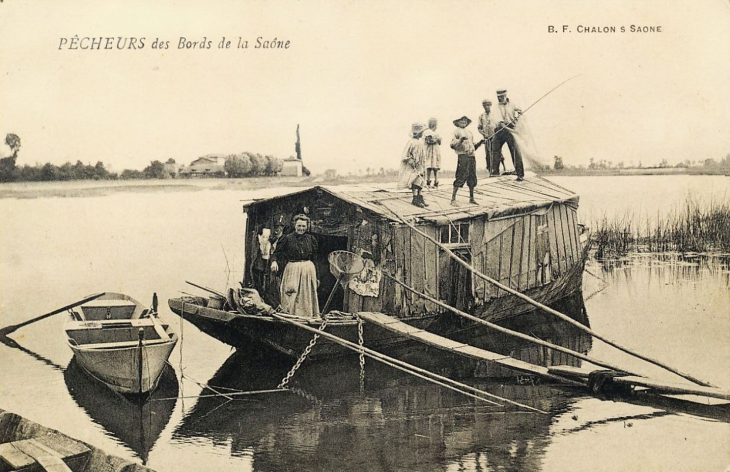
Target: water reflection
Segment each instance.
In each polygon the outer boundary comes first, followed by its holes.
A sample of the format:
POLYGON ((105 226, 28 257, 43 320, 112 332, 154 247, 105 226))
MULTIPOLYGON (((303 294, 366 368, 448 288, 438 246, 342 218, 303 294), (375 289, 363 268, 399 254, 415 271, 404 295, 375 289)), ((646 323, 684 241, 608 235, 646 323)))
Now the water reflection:
MULTIPOLYGON (((296 393, 279 393, 245 397, 230 401, 221 397, 200 398, 173 433, 173 441, 184 443, 206 438, 218 447, 228 449, 231 457, 253 453, 255 470, 412 470, 468 463, 486 470, 537 470, 544 450, 550 442, 550 425, 554 417, 565 412, 573 400, 573 391, 546 384, 520 384, 514 379, 475 378, 483 372, 475 362, 452 356, 436 355, 432 350, 408 351, 410 360, 454 376, 467 374, 466 382, 491 393, 548 411, 546 415, 489 405, 414 378, 372 361, 366 363, 364 393, 359 391, 359 365, 356 357, 303 364, 290 383, 296 393)), ((260 352, 239 350, 231 356, 207 383, 217 391, 269 389, 275 387, 291 367, 291 360, 260 352)), ((589 349, 590 337, 564 322, 554 322, 534 313, 529 321, 534 334, 558 343, 589 349)), ((489 338, 491 349, 518 353, 548 365, 561 361, 551 353, 531 351, 528 347, 512 342, 499 346, 501 339, 489 338)), ((588 322, 581 297, 572 301, 577 317, 588 322)), ((204 389, 202 395, 214 394, 212 390, 204 389)))
POLYGON ((88 415, 93 421, 101 426, 135 452, 146 465, 149 453, 170 419, 177 400, 161 400, 167 398, 176 398, 178 394, 178 380, 172 368, 168 364, 164 369, 157 388, 144 402, 136 399, 131 399, 114 392, 90 376, 79 366, 74 357, 65 370, 64 379, 71 397, 88 415))
POLYGON ((616 277, 631 277, 635 272, 648 271, 650 277, 656 281, 668 284, 707 283, 718 284, 726 289, 730 289, 730 255, 724 254, 699 254, 689 253, 685 254, 673 253, 631 253, 617 259, 609 259, 598 261, 604 274, 616 277))

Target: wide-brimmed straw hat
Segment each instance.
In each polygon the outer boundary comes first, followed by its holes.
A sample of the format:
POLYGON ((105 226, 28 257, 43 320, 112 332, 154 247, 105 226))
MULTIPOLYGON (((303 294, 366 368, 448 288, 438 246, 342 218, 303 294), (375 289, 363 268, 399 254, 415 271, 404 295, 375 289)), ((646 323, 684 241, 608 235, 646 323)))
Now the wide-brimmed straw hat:
POLYGON ((427 125, 423 123, 419 122, 412 124, 412 130, 411 132, 414 137, 424 132, 427 127, 427 125))
POLYGON ((463 120, 466 120, 467 124, 467 127, 471 122, 471 121, 467 116, 463 116, 453 121, 453 123, 456 127, 457 125, 457 123, 463 120))

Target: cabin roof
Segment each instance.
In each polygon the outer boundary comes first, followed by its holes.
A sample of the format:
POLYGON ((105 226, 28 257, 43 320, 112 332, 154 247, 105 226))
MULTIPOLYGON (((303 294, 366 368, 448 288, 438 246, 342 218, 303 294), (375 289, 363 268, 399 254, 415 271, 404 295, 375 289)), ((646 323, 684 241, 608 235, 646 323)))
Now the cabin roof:
POLYGON ((577 206, 579 197, 576 193, 536 175, 527 175, 523 181, 516 181, 514 175, 483 179, 475 189, 474 194, 476 204, 468 204, 468 188, 461 189, 457 198, 460 206, 452 207, 450 203, 453 187, 445 184, 437 189, 423 189, 423 195, 428 207, 420 208, 411 204, 412 194, 410 190, 395 190, 393 183, 381 186, 365 185, 325 186, 312 187, 271 198, 244 201, 244 209, 277 200, 290 198, 319 189, 335 197, 396 222, 406 221, 422 221, 446 224, 450 221, 469 219, 486 215, 488 219, 528 213, 563 201, 577 206))

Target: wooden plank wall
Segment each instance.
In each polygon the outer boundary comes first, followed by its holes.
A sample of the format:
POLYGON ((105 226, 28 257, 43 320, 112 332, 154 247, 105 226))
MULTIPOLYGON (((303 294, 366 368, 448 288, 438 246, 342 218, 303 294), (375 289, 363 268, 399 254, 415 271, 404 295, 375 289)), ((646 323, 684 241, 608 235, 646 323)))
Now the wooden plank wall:
POLYGON ((547 213, 547 221, 549 233, 551 260, 551 269, 553 278, 562 274, 571 266, 575 263, 580 253, 577 237, 577 219, 575 210, 563 204, 554 204, 547 213))
MULTIPOLYGON (((386 222, 380 222, 377 231, 379 241, 380 255, 378 262, 385 273, 395 274, 395 277, 416 290, 437 298, 443 298, 439 285, 439 280, 449 281, 449 266, 441 267, 439 263, 439 252, 433 243, 404 225, 392 225, 386 222)), ((344 309, 351 312, 358 311, 367 311, 382 312, 399 316, 415 316, 438 310, 438 306, 413 294, 386 277, 381 280, 379 297, 362 297, 347 289, 344 309)), ((419 229, 437 240, 437 227, 422 225, 419 229)), ((350 243, 350 250, 355 251, 357 246, 350 243)), ((354 241, 356 234, 350 234, 350 240, 354 241)))
MULTIPOLYGON (((538 214, 524 215, 490 221, 479 219, 472 222, 470 231, 473 236, 471 240, 472 258, 475 268, 483 273, 516 290, 523 291, 543 284, 540 265, 545 255, 545 251, 549 251, 550 270, 546 272, 545 284, 564 272, 577 261, 580 255, 576 211, 568 206, 561 204, 555 204, 542 215, 538 214), (547 238, 543 235, 547 230, 547 238), (542 231, 542 243, 540 235, 542 231)), ((505 295, 503 291, 477 277, 473 277, 474 296, 482 302, 505 295)))
MULTIPOLYGON (((550 281, 565 272, 580 256, 576 211, 567 205, 555 204, 544 212, 490 221, 475 218, 470 225, 471 261, 476 269, 514 289, 524 291, 550 281), (540 268, 547 255, 548 267, 540 268)), ((386 273, 394 273, 398 279, 420 291, 442 300, 450 300, 454 297, 453 268, 451 258, 431 242, 405 225, 395 225, 382 222, 376 223, 379 242, 379 263, 386 273)), ((345 310, 350 311, 379 311, 400 316, 417 316, 438 310, 437 306, 409 292, 383 276, 379 297, 360 297, 348 289, 345 300, 345 310)), ((505 294, 501 289, 472 275, 473 296, 482 303, 505 294)), ((418 228, 437 240, 439 227, 421 224, 418 228)))

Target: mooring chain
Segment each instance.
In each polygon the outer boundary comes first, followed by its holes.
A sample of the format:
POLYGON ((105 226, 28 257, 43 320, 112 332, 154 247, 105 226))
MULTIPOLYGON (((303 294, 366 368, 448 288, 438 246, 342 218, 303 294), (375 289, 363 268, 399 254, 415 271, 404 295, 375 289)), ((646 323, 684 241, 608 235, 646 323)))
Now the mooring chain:
POLYGON ((363 329, 364 323, 360 316, 356 314, 358 322, 358 339, 360 350, 359 358, 360 374, 360 393, 363 394, 364 393, 365 379, 365 365, 364 342, 363 329))
POLYGON ((311 402, 319 405, 322 404, 322 400, 307 392, 299 388, 293 387, 288 387, 288 390, 296 395, 301 397, 311 402))
MULTIPOLYGON (((310 353, 319 338, 319 334, 315 334, 310 342, 291 370, 290 370, 277 387, 277 389, 283 389, 288 383, 304 361, 310 353)), ((328 320, 325 315, 322 323, 319 328, 320 332, 324 330, 327 324, 328 320)))

